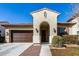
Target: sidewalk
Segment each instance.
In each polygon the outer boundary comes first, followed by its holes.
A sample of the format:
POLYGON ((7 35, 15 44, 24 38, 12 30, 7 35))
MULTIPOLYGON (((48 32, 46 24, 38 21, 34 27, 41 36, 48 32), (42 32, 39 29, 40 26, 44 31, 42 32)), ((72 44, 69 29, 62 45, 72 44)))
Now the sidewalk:
POLYGON ((41 56, 52 56, 50 49, 48 44, 43 44, 41 48, 40 55, 41 56))

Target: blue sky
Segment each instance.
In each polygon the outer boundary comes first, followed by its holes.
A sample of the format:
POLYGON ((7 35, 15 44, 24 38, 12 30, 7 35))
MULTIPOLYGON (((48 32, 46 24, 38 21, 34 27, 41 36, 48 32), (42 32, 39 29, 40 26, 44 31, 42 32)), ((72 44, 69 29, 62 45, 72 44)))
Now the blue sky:
POLYGON ((66 22, 70 17, 71 15, 72 17, 72 12, 73 14, 72 10, 71 6, 72 8, 71 4, 67 3, 58 3, 60 4, 56 3, 6 3, 8 4, 3 3, 1 4, 0 5, 0 20, 9 21, 7 22, 14 23, 32 23, 32 16, 29 14, 33 11, 37 11, 36 10, 44 8, 48 8, 56 11, 60 13, 61 13, 58 17, 58 22, 66 22))

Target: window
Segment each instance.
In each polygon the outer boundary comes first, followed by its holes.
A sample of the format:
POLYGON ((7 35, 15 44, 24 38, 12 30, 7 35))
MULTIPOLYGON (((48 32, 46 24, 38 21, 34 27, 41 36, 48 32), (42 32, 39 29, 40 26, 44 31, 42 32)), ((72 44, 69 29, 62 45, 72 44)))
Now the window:
POLYGON ((47 14, 48 13, 44 12, 44 17, 47 18, 47 14))
POLYGON ((61 33, 64 32, 65 27, 64 29, 64 27, 60 27, 60 31, 61 33))
POLYGON ((77 31, 77 35, 79 35, 79 31, 77 31))

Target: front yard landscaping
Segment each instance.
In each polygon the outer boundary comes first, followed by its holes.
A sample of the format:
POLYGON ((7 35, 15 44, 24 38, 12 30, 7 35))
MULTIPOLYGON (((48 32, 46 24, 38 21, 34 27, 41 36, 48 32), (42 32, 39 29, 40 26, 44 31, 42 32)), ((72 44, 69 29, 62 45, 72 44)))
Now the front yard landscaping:
POLYGON ((52 56, 79 56, 79 46, 77 47, 68 47, 64 48, 66 47, 62 48, 56 48, 50 47, 51 49, 52 56))
POLYGON ((53 37, 52 41, 52 45, 51 43, 50 47, 52 55, 53 56, 79 56, 79 43, 78 36, 73 35, 75 36, 71 35, 73 36, 69 35, 71 36, 67 35, 65 36, 57 36, 53 37))

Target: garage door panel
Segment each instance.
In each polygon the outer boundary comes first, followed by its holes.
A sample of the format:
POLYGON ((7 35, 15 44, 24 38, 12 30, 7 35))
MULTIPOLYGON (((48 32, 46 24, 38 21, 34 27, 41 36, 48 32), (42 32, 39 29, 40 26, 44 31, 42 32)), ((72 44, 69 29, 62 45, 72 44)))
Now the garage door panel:
POLYGON ((32 42, 33 31, 14 31, 13 34, 13 42, 32 42))
POLYGON ((14 33, 13 36, 29 36, 33 34, 30 33, 14 33))
POLYGON ((32 42, 32 40, 31 39, 27 40, 23 39, 14 39, 13 43, 14 42, 32 42))

